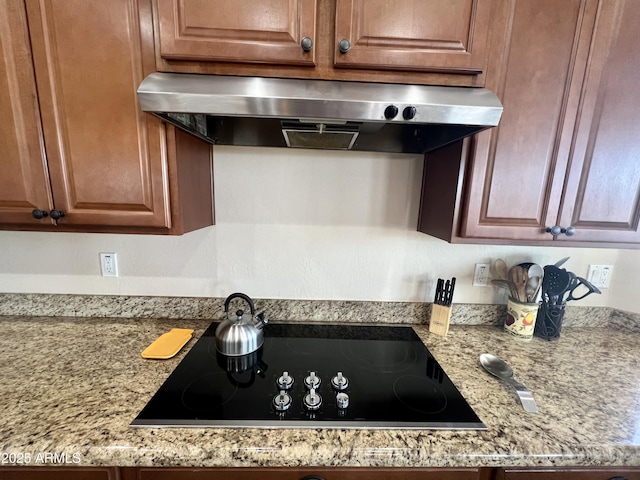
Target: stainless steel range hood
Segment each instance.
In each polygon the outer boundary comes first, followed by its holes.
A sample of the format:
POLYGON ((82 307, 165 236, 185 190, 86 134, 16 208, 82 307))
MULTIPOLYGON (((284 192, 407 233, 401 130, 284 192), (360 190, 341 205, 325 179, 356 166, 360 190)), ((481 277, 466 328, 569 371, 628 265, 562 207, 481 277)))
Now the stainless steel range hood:
POLYGON ((138 98, 142 109, 178 126, 214 144, 229 145, 293 147, 410 153, 425 153, 498 124, 503 108, 498 98, 491 91, 481 88, 449 87, 314 80, 157 73, 146 77, 138 89, 138 98))

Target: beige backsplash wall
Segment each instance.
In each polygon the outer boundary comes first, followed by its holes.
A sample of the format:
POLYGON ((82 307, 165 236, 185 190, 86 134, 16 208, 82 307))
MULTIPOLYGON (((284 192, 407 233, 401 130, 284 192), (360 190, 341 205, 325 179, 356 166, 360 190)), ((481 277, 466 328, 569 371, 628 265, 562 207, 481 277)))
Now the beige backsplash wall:
POLYGON ((407 155, 324 152, 305 150, 217 147, 215 159, 217 225, 179 237, 131 235, 0 232, 0 292, 194 296, 224 296, 239 290, 257 298, 372 300, 395 301, 431 301, 436 277, 457 277, 456 303, 504 303, 503 291, 470 286, 474 264, 504 257, 508 263, 533 260, 544 265, 570 255, 566 267, 585 277, 589 264, 614 264, 612 288, 582 301, 582 305, 610 306, 640 313, 635 277, 640 268, 640 250, 593 249, 502 246, 451 245, 415 231, 420 193, 422 157, 407 155), (100 277, 98 252, 117 252, 120 278, 100 277))

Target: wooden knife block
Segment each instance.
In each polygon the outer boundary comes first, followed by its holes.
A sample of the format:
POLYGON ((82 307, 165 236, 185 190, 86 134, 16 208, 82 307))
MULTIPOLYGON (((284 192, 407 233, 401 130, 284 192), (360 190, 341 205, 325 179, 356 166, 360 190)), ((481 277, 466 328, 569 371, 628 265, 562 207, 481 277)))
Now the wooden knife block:
POLYGON ((451 307, 447 307, 433 303, 432 307, 429 327, 429 331, 437 335, 446 336, 448 332, 450 320, 451 312, 451 307))

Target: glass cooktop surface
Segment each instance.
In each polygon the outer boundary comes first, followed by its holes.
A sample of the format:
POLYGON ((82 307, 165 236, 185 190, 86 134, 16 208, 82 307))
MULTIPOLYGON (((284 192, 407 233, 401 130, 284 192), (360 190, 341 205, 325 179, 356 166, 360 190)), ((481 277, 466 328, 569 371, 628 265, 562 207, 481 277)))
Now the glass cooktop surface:
POLYGON ((383 428, 449 429, 487 429, 410 326, 329 325, 323 324, 267 324, 264 344, 257 352, 241 357, 226 357, 216 351, 215 330, 218 324, 212 323, 132 423, 133 427, 208 427, 383 428))

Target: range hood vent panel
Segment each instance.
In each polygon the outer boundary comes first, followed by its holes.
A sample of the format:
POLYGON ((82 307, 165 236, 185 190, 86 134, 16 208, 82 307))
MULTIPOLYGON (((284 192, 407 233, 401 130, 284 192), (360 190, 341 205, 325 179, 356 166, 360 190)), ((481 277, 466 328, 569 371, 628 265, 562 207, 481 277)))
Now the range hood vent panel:
POLYGON ((423 153, 498 124, 503 106, 493 93, 483 88, 449 87, 249 77, 155 73, 144 79, 137 92, 142 110, 156 115, 214 144, 343 149, 413 153, 423 153), (396 114, 390 115, 389 106, 394 106, 396 114))

